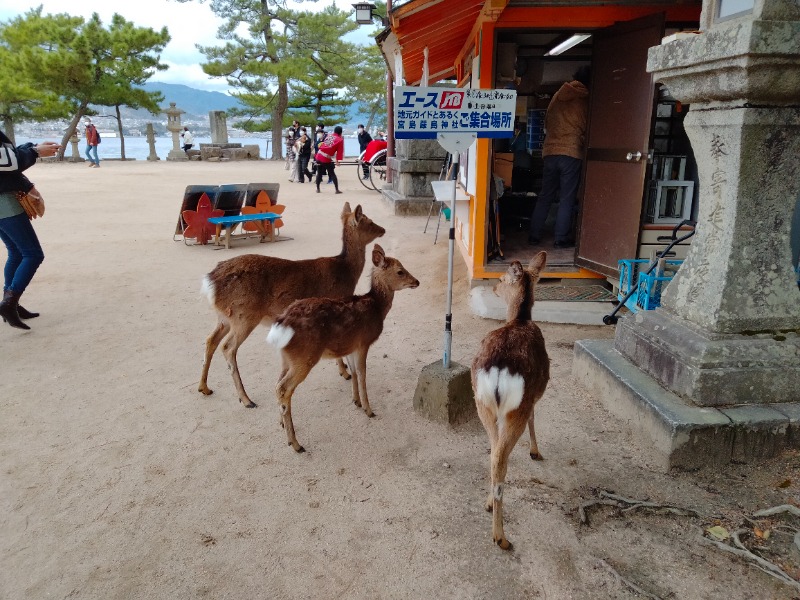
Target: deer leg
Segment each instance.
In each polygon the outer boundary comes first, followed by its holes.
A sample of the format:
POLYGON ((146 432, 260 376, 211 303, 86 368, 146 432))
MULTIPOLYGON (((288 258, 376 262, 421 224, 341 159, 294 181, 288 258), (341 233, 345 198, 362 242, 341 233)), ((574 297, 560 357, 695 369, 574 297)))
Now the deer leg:
MULTIPOLYGON (((351 379, 351 375, 348 371, 346 366, 342 358, 337 358, 336 360, 340 376, 347 380, 351 379)), ((352 366, 351 369, 352 372, 352 366)))
POLYGON ((366 376, 366 367, 368 348, 358 350, 354 353, 355 369, 354 375, 358 380, 361 404, 367 416, 371 418, 375 416, 370 406, 367 393, 366 376))
POLYGON ((532 460, 543 460, 543 458, 539 451, 538 446, 536 439, 534 425, 534 408, 536 407, 531 407, 531 413, 528 422, 529 431, 530 435, 530 456, 532 460))
POLYGON ((259 323, 252 323, 240 321, 232 325, 230 332, 223 342, 223 353, 227 361, 241 403, 247 408, 253 408, 257 406, 249 397, 244 388, 239 372, 237 360, 237 350, 259 323))
POLYGON ((207 385, 207 379, 211 361, 214 353, 222 339, 227 335, 230 330, 230 324, 226 321, 220 319, 216 327, 206 341, 206 346, 203 366, 198 391, 206 395, 214 393, 207 385))
POLYGON ((291 400, 294 392, 297 386, 304 381, 311 369, 319 359, 319 355, 313 362, 309 361, 304 361, 290 365, 287 371, 283 374, 276 387, 276 394, 278 401, 285 431, 286 431, 288 444, 298 453, 306 452, 304 447, 300 445, 296 437, 291 414, 291 400))
MULTIPOLYGON (((483 404, 477 403, 479 417, 486 431, 490 441, 491 455, 492 457, 498 445, 497 415, 494 407, 487 407, 483 404)), ((493 507, 493 494, 491 488, 485 504, 485 510, 492 513, 493 507)), ((491 472, 491 459, 490 461, 490 474, 491 472)), ((490 489, 491 487, 491 475, 490 477, 490 489)))
POLYGON ((353 401, 356 406, 360 408, 362 407, 362 405, 359 394, 359 379, 357 371, 355 367, 355 360, 353 355, 349 355, 345 358, 347 359, 347 364, 350 369, 352 376, 353 401))
POLYGON ((501 549, 508 550, 514 548, 504 534, 503 521, 503 499, 508 461, 509 456, 525 428, 526 422, 524 418, 520 419, 518 414, 513 413, 498 417, 503 420, 502 427, 499 432, 498 443, 492 452, 492 476, 493 514, 493 539, 501 549))

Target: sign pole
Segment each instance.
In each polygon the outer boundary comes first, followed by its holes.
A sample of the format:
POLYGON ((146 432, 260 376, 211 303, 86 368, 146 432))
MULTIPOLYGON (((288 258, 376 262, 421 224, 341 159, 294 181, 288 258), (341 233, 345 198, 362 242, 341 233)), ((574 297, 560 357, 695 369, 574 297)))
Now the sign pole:
MULTIPOLYGON (((447 370, 450 366, 452 339, 452 303, 455 237, 456 191, 456 181, 452 179, 451 206, 448 251, 448 269, 444 342, 443 367, 447 370)), ((477 132, 465 133, 447 133, 439 132, 436 139, 442 147, 452 155, 452 164, 457 167, 460 160, 460 153, 466 151, 477 138, 477 132)), ((458 173, 458 167, 454 169, 454 173, 458 173)))

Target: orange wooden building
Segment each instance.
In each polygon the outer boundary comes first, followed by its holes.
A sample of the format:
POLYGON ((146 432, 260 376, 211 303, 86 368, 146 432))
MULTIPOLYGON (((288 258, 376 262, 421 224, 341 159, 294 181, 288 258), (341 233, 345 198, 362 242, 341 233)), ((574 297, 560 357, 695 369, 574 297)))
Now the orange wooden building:
MULTIPOLYGON (((582 65, 591 66, 590 111, 587 144, 575 223, 576 248, 553 249, 552 237, 541 242, 549 254, 547 277, 575 278, 616 277, 618 259, 650 256, 651 248, 664 248, 658 238, 668 233, 682 218, 696 214, 696 166, 681 122, 687 108, 670 98, 668 91, 655 84, 646 69, 647 49, 660 44, 665 36, 698 29, 701 7, 700 1, 679 2, 532 0, 411 0, 395 6, 390 13, 388 29, 377 38, 397 84, 420 85, 427 54, 428 85, 447 80, 447 85, 516 89, 518 98, 516 115, 522 127, 533 166, 512 176, 508 140, 479 139, 461 159, 460 183, 469 198, 455 216, 457 245, 473 279, 499 278, 513 258, 526 262, 539 248, 528 246, 528 220, 541 183, 542 119, 552 94, 582 65), (568 50, 555 49, 562 43, 580 40, 568 50)), ((678 248, 677 258, 684 256, 686 248, 678 248)))

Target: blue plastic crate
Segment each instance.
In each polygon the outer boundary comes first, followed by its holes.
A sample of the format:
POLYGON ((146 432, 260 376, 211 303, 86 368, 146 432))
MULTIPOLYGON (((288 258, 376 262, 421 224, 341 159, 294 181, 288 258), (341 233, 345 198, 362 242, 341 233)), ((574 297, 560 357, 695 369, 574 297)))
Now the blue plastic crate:
POLYGON ((640 259, 623 259, 618 261, 620 272, 618 299, 622 301, 635 284, 637 289, 625 303, 626 307, 633 312, 640 310, 652 310, 660 306, 662 292, 667 283, 671 281, 683 260, 665 260, 665 272, 661 277, 656 276, 655 270, 651 273, 646 273, 652 263, 648 260, 640 259))

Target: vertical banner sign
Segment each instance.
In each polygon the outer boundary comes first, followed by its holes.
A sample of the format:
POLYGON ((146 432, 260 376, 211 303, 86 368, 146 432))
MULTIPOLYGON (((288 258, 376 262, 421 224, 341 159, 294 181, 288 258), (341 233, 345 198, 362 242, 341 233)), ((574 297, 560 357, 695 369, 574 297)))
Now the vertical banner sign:
POLYGON ((516 90, 398 86, 395 90, 395 139, 436 139, 438 133, 477 133, 478 138, 512 138, 516 103, 516 90))

